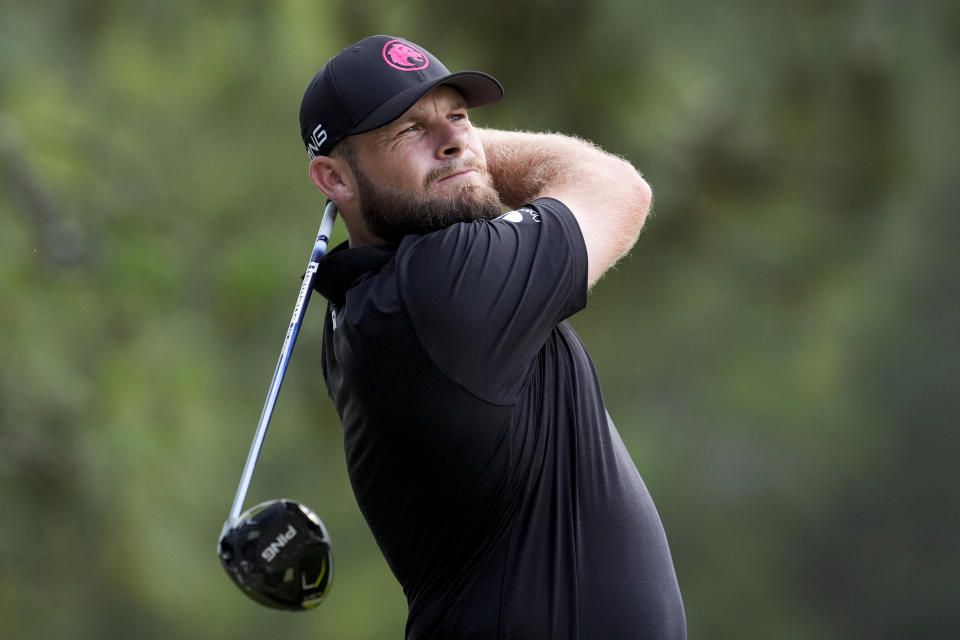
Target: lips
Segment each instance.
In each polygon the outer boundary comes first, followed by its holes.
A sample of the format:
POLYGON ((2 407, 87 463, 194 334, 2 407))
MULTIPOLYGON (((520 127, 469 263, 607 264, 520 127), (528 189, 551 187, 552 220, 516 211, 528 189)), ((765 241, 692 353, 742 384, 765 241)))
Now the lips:
POLYGON ((440 184, 471 173, 480 173, 484 171, 482 167, 472 162, 466 163, 452 163, 446 166, 438 168, 430 172, 427 176, 424 183, 425 187, 429 189, 432 185, 440 184))
POLYGON ((482 176, 487 174, 486 168, 478 162, 470 160, 462 161, 451 161, 430 171, 426 176, 423 183, 425 189, 429 190, 430 188, 470 174, 475 174, 482 176))
POLYGON ((471 167, 456 172, 439 179, 437 182, 443 182, 457 177, 476 172, 476 169, 471 167))

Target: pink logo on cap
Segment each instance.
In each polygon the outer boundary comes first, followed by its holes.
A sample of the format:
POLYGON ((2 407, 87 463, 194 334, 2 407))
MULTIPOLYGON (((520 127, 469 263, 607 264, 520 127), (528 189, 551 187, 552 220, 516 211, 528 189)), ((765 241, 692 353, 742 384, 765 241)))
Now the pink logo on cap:
POLYGON ((425 54, 411 45, 401 40, 391 40, 385 44, 382 51, 383 57, 387 64, 396 69, 403 71, 412 71, 421 70, 427 68, 429 64, 429 59, 425 54))

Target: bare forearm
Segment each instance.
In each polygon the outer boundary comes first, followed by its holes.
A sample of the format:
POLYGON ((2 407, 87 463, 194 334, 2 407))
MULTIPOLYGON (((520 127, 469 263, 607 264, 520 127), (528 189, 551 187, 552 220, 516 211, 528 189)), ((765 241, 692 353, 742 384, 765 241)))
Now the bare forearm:
POLYGON ((495 187, 499 193, 504 204, 515 208, 540 196, 544 189, 562 178, 566 167, 562 159, 576 153, 580 144, 591 149, 591 144, 561 135, 523 132, 511 132, 487 129, 481 129, 480 134, 486 154, 488 167, 492 175, 495 187))
POLYGON ((495 186, 505 206, 516 208, 539 197, 553 197, 563 202, 573 213, 581 227, 588 251, 591 284, 633 246, 649 210, 652 196, 649 186, 631 164, 584 140, 563 135, 481 129, 479 131, 495 186))

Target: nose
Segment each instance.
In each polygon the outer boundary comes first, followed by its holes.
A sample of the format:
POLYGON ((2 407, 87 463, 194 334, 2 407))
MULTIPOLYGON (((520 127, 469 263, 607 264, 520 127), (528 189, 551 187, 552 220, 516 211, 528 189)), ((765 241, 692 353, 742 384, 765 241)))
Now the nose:
POLYGON ((455 126, 454 123, 446 122, 443 126, 440 135, 440 143, 437 148, 437 158, 443 160, 447 160, 456 158, 464 154, 467 148, 469 141, 467 132, 463 126, 455 126))

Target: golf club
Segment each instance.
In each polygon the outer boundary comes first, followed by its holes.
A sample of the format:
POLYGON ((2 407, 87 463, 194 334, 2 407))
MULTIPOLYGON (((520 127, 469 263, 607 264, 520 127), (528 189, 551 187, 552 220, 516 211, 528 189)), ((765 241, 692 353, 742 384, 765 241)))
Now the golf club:
POLYGON ((274 608, 295 611, 311 609, 319 604, 330 590, 333 574, 332 549, 327 531, 319 517, 307 507, 295 501, 282 499, 263 502, 241 514, 242 508, 308 303, 319 261, 325 253, 337 213, 336 204, 328 201, 320 226, 266 399, 231 510, 220 535, 218 553, 222 565, 235 584, 247 595, 258 603, 274 608))

